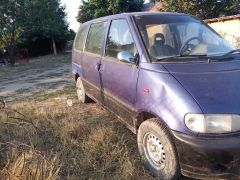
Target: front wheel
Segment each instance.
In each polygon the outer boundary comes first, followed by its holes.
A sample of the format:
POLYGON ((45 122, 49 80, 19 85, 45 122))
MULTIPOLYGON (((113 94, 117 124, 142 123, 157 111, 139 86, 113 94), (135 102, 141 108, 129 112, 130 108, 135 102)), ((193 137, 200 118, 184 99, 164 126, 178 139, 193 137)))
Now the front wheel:
POLYGON ((144 163, 148 169, 152 172, 154 176, 158 177, 161 179, 178 179, 180 175, 180 169, 179 162, 175 145, 169 131, 163 123, 161 123, 159 119, 154 118, 149 120, 145 121, 140 125, 137 138, 139 151, 144 163))
POLYGON ((86 94, 85 87, 84 89, 83 83, 80 77, 78 77, 76 83, 77 94, 78 98, 81 103, 86 103, 91 102, 91 100, 86 94))

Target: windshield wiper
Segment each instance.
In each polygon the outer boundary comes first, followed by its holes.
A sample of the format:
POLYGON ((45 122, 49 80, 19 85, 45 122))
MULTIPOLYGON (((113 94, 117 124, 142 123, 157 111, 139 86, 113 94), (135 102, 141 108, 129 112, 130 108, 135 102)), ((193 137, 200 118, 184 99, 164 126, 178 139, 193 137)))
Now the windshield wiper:
POLYGON ((157 58, 156 61, 162 61, 171 60, 172 59, 182 57, 180 55, 177 55, 173 56, 166 56, 162 58, 157 58))
POLYGON ((198 54, 193 55, 195 54, 189 55, 191 54, 187 55, 182 54, 179 56, 184 57, 207 57, 207 54, 199 54, 197 55, 198 54))
POLYGON ((223 55, 224 56, 228 56, 237 52, 239 52, 240 54, 240 49, 236 49, 234 50, 233 50, 223 55))
POLYGON ((207 57, 207 55, 203 54, 205 55, 182 55, 168 56, 162 58, 158 58, 156 61, 158 62, 161 61, 165 62, 170 60, 174 60, 176 58, 185 58, 183 57, 188 58, 194 58, 199 57, 199 58, 203 57, 207 57))

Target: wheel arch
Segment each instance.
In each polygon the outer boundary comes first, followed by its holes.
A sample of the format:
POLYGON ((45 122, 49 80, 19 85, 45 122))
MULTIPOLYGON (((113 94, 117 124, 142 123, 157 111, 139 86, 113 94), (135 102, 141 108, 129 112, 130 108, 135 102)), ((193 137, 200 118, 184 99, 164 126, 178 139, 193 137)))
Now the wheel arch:
POLYGON ((74 80, 75 80, 76 82, 78 77, 82 77, 82 69, 80 65, 73 63, 72 64, 72 72, 74 80))
POLYGON ((74 78, 76 83, 77 80, 80 76, 78 73, 75 73, 74 78))
POLYGON ((144 121, 154 118, 156 118, 160 121, 168 128, 169 128, 169 127, 165 121, 157 115, 156 114, 151 112, 144 111, 140 113, 139 112, 135 126, 136 130, 136 132, 137 132, 140 126, 144 121))

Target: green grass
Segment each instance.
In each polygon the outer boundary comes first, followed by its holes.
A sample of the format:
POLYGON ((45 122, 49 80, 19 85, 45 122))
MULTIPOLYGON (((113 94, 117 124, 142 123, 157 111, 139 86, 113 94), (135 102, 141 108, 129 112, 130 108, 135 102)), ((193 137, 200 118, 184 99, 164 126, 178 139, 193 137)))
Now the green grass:
POLYGON ((50 92, 37 92, 32 94, 31 96, 27 97, 28 100, 39 101, 45 101, 49 99, 55 98, 63 96, 72 97, 76 98, 75 95, 75 86, 71 85, 67 86, 65 86, 64 89, 52 92, 48 93, 50 92))
POLYGON ((74 86, 68 86, 62 90, 50 93, 37 93, 31 96, 7 105, 6 109, 0 109, 0 175, 2 179, 70 179, 74 180, 83 179, 154 179, 144 168, 138 154, 136 138, 125 126, 121 124, 117 118, 95 103, 85 104, 80 104, 76 99, 74 86), (67 106, 67 99, 73 100, 73 107, 67 106))

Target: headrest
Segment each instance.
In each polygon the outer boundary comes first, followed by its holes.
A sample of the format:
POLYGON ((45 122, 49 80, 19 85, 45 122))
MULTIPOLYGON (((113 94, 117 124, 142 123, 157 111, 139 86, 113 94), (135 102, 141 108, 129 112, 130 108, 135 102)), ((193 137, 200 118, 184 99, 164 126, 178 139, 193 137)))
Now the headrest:
POLYGON ((165 38, 163 34, 162 33, 158 33, 154 35, 154 44, 158 44, 163 45, 165 44, 165 38))

